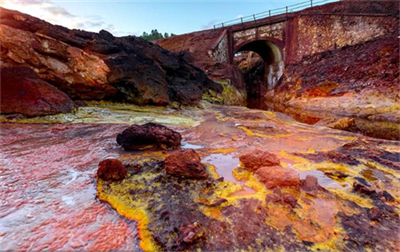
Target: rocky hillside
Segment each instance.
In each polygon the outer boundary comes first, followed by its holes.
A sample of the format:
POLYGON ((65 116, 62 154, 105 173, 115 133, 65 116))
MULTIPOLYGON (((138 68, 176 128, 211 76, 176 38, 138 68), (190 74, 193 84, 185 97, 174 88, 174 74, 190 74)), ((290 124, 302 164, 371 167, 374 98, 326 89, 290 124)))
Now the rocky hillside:
POLYGON ((210 90, 214 93, 219 93, 223 90, 221 86, 208 79, 202 70, 187 63, 182 57, 176 56, 157 45, 134 36, 116 37, 104 30, 97 33, 68 29, 19 12, 1 8, 0 17, 1 67, 28 67, 33 69, 42 79, 64 92, 72 99, 87 100, 100 100, 105 99, 130 102, 138 104, 166 105, 173 102, 184 104, 195 104, 210 90))

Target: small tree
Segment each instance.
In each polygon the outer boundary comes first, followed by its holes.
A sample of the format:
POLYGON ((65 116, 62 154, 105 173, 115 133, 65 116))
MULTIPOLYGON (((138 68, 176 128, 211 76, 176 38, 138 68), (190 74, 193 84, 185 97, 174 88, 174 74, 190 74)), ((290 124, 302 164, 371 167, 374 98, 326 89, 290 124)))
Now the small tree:
POLYGON ((159 30, 155 29, 152 29, 149 35, 147 32, 143 32, 141 36, 140 37, 146 40, 150 41, 157 40, 174 36, 176 35, 172 33, 170 34, 169 34, 166 32, 163 34, 157 31, 159 30))

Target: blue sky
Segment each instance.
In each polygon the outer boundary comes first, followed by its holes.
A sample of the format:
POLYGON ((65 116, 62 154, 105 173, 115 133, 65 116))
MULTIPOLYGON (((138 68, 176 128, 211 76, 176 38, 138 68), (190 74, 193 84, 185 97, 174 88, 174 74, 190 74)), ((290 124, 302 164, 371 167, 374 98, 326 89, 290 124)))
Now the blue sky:
POLYGON ((117 36, 134 35, 141 35, 143 31, 150 32, 153 28, 161 32, 180 34, 211 28, 215 24, 234 19, 241 16, 245 16, 306 1, 308 0, 217 0, 205 0, 201 1, 195 0, 118 0, 114 1, 108 0, 86 0, 82 1, 74 0, 0 0, 0 5, 6 8, 15 9, 43 19, 49 22, 62 25, 67 27, 92 31, 97 32, 102 29, 105 29, 117 36))

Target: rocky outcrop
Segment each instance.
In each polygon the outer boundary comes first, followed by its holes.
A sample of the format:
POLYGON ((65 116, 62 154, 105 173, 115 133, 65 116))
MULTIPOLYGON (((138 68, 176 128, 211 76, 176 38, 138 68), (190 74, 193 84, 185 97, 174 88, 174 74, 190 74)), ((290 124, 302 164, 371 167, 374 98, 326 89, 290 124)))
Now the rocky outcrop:
POLYGON ((215 29, 195 32, 171 37, 154 42, 171 52, 203 70, 209 78, 219 83, 223 86, 222 96, 216 96, 211 93, 206 100, 228 105, 246 105, 246 85, 242 74, 237 66, 224 62, 215 60, 212 56, 212 52, 215 48, 215 42, 219 41, 224 34, 225 34, 223 29, 215 29))
POLYGON ((240 156, 239 159, 241 163, 244 167, 245 168, 252 171, 255 171, 262 167, 267 166, 271 166, 280 165, 280 162, 276 155, 273 154, 265 151, 257 150, 256 151, 246 154, 240 156))
POLYGON ((298 173, 294 170, 277 165, 273 166, 268 166, 262 167, 256 170, 255 173, 261 181, 265 184, 267 188, 271 189, 275 188, 290 187, 298 188, 300 184, 300 178, 298 173))
POLYGON ((285 72, 282 84, 266 95, 267 104, 282 112, 296 111, 296 113, 306 113, 319 119, 324 118, 324 113, 328 112, 332 114, 329 118, 336 117, 335 122, 326 124, 334 128, 341 128, 357 132, 361 132, 370 136, 391 139, 399 139, 400 122, 399 105, 400 100, 399 71, 399 46, 397 42, 398 33, 383 36, 367 42, 317 54, 312 56, 304 57, 300 62, 286 66, 285 72))
POLYGON ((116 181, 121 180, 125 178, 127 174, 127 170, 120 160, 116 159, 105 159, 99 163, 98 168, 97 174, 98 178, 100 178, 104 180, 112 180, 116 181))
POLYGON ((291 187, 298 188, 300 184, 300 179, 299 174, 295 171, 291 169, 284 168, 280 165, 280 161, 277 156, 271 153, 265 151, 257 150, 256 151, 242 155, 239 158, 241 164, 244 168, 253 172, 258 178, 261 182, 265 184, 267 188, 271 189, 285 187, 291 187))
POLYGON ((133 150, 156 149, 173 149, 178 148, 181 144, 182 137, 179 133, 168 128, 162 125, 154 123, 148 123, 143 125, 137 125, 135 124, 126 129, 121 133, 117 135, 116 141, 120 145, 126 150, 133 150))
POLYGON ((122 37, 118 38, 105 31, 95 33, 78 30, 72 30, 51 24, 39 19, 22 13, 1 8, 0 17, 1 60, 3 66, 26 66, 35 70, 41 78, 62 90, 73 99, 93 99, 97 100, 106 99, 131 102, 142 105, 146 104, 165 105, 175 101, 184 104, 195 104, 208 92, 218 93, 222 92, 222 87, 212 81, 199 69, 187 63, 182 57, 176 56, 154 44, 133 36, 122 37))
POLYGON ((200 179, 205 179, 209 176, 205 168, 201 163, 201 160, 199 155, 195 150, 191 149, 184 149, 179 151, 172 154, 165 159, 165 165, 166 173, 174 176, 187 178, 200 179))
POLYGON ((37 116, 70 112, 73 108, 73 102, 68 96, 57 88, 44 81, 31 69, 27 67, 9 67, 5 68, 1 68, 1 108, 0 110, 2 114, 17 113, 29 116, 37 116))

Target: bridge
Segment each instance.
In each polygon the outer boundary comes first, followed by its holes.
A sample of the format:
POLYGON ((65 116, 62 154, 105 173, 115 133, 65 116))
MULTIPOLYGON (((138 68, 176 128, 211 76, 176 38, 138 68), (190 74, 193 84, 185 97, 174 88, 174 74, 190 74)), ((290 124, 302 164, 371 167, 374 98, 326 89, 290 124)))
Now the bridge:
POLYGON ((274 87, 284 72, 285 65, 298 62, 305 56, 312 55, 326 51, 330 51, 347 46, 355 45, 392 32, 396 29, 396 25, 399 21, 399 3, 395 1, 343 1, 330 3, 314 7, 315 4, 320 4, 328 0, 323 0, 319 2, 308 1, 292 6, 284 7, 276 16, 276 11, 269 11, 217 25, 213 29, 176 36, 156 42, 170 51, 187 53, 189 61, 206 71, 211 78, 217 79, 222 77, 230 80, 237 88, 243 88, 238 77, 237 71, 232 67, 235 55, 244 51, 252 51, 260 55, 265 63, 267 85, 269 89, 274 87), (293 11, 299 6, 303 8, 305 3, 311 7, 298 11, 293 11), (227 70, 223 74, 221 69, 216 69, 216 65, 220 68, 223 64, 227 70))

